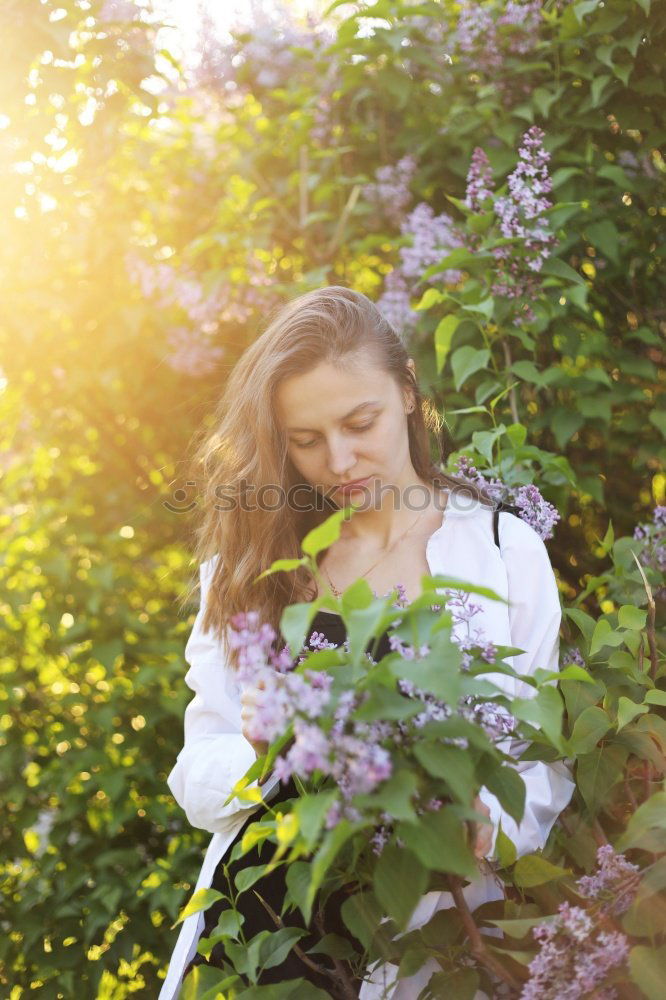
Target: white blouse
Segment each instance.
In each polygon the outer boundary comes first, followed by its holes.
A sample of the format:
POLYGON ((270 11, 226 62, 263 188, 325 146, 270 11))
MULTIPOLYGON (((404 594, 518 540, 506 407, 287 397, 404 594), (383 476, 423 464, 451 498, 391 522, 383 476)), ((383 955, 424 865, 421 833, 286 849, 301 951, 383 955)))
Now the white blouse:
MULTIPOLYGON (((490 588, 509 602, 505 603, 474 594, 473 603, 482 607, 471 619, 471 629, 481 628, 486 641, 525 650, 506 660, 520 673, 529 674, 538 668, 558 670, 561 610, 556 582, 544 543, 534 529, 515 515, 504 511, 499 514, 499 549, 493 538, 492 510, 473 500, 450 493, 441 525, 427 540, 426 557, 431 575, 451 577, 490 588)), ((235 800, 224 806, 232 788, 256 759, 254 750, 241 733, 240 688, 227 662, 224 644, 202 628, 207 593, 218 556, 200 566, 201 598, 200 607, 184 652, 189 667, 184 680, 195 694, 185 709, 183 747, 166 782, 192 825, 213 833, 194 890, 210 887, 217 866, 255 806, 249 808, 235 800)), ((483 788, 479 794, 490 810, 493 827, 493 850, 500 817, 503 831, 514 841, 518 856, 542 848, 558 815, 571 800, 574 786, 565 762, 528 761, 515 764, 526 785, 525 815, 519 825, 502 810, 496 798, 483 788)), ((191 915, 182 924, 158 1000, 178 998, 183 970, 194 955, 204 922, 204 912, 191 915)), ((470 909, 502 896, 502 888, 489 870, 463 889, 470 909)), ((426 923, 437 910, 453 906, 450 893, 437 891, 424 894, 408 925, 408 931, 426 923)), ((432 959, 417 974, 394 985, 389 995, 394 1000, 412 1000, 440 967, 432 959)), ((360 1000, 376 1000, 394 983, 397 967, 387 963, 377 966, 360 991, 360 1000)), ((488 677, 513 696, 529 697, 534 689, 505 675, 488 673, 488 677)), ((261 788, 268 799, 278 783, 272 775, 261 788)))

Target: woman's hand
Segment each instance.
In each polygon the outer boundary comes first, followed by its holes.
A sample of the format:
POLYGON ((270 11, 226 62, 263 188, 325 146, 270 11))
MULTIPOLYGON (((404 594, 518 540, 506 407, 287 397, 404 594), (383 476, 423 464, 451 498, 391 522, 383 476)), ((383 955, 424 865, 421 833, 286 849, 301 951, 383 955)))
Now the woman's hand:
MULTIPOLYGON (((471 844, 474 854, 477 859, 482 859, 486 857, 490 851, 492 846, 493 830, 492 824, 474 823, 472 825, 474 831, 471 844)), ((490 819, 490 810, 483 802, 479 796, 474 799, 473 808, 490 819)))
MULTIPOLYGON (((268 747, 267 743, 263 741, 253 741, 248 734, 251 722, 256 710, 256 688, 244 688, 241 693, 241 714, 242 734, 254 748, 257 757, 263 756, 266 752, 268 747)), ((259 681, 257 687, 261 689, 265 687, 263 681, 259 681)))

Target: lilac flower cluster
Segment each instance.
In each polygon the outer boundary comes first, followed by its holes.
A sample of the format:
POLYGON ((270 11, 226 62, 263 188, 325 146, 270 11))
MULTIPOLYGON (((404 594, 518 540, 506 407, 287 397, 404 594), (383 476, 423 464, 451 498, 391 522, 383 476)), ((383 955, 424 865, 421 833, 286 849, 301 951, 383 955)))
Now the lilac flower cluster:
POLYGON ((530 977, 521 994, 521 1000, 574 1000, 593 994, 601 1000, 611 1000, 617 995, 612 987, 603 987, 610 971, 625 963, 629 949, 628 939, 624 934, 609 928, 608 919, 626 911, 635 898, 640 878, 640 868, 616 852, 610 844, 604 844, 597 850, 597 871, 592 875, 579 878, 576 884, 580 894, 594 905, 588 910, 562 902, 555 920, 537 926, 533 930, 534 937, 540 942, 540 950, 530 964, 530 977))
POLYGON ((529 965, 530 978, 523 988, 520 1000, 575 1000, 592 995, 608 1000, 616 994, 611 990, 599 992, 611 971, 626 960, 629 949, 628 939, 623 933, 601 929, 584 909, 565 903, 560 905, 558 914, 555 919, 534 928, 533 933, 540 945, 540 950, 529 965))
MULTIPOLYGON (((457 230, 451 217, 446 213, 435 216, 433 208, 425 202, 421 202, 413 210, 401 225, 401 233, 411 239, 411 245, 400 248, 401 270, 405 277, 420 280, 423 271, 435 264, 453 249, 464 245, 462 234, 457 230)), ((456 270, 445 270, 438 278, 446 282, 454 283, 460 279, 460 272, 456 270)))
MULTIPOLYGON (((543 148, 544 131, 533 125, 522 137, 518 164, 508 178, 508 195, 496 198, 495 209, 502 237, 522 241, 493 249, 499 273, 492 290, 494 294, 509 298, 534 298, 540 286, 537 276, 557 239, 550 231, 544 214, 553 204, 545 195, 553 189, 547 165, 551 155, 543 148)), ((525 310, 525 318, 531 320, 535 317, 529 305, 525 310)))
POLYGON ((636 177, 640 174, 650 179, 655 180, 659 177, 659 173, 655 168, 649 153, 643 153, 640 157, 630 150, 625 150, 618 153, 617 158, 617 162, 625 171, 631 177, 636 177))
POLYGON ((545 541, 553 537, 555 524, 562 518, 554 505, 544 499, 539 490, 533 483, 517 487, 510 487, 497 478, 491 477, 486 478, 472 463, 468 456, 462 455, 457 459, 455 473, 459 477, 481 487, 496 502, 504 501, 517 507, 520 512, 520 517, 534 529, 541 539, 545 541))
POLYGON ((374 182, 366 185, 363 189, 363 193, 367 200, 380 209, 391 223, 397 226, 401 224, 412 197, 410 188, 417 166, 416 158, 409 154, 400 159, 395 165, 386 165, 376 169, 374 182))
MULTIPOLYGON (((480 4, 475 0, 465 0, 461 7, 454 37, 457 50, 470 65, 472 70, 496 77, 506 55, 524 55, 532 51, 538 43, 541 20, 541 0, 512 0, 498 5, 480 4)), ((511 82, 499 78, 500 90, 506 85, 511 93, 511 82)))
POLYGON ((573 647, 568 650, 562 652, 560 660, 562 666, 569 664, 573 664, 585 667, 585 660, 578 647, 573 647))
MULTIPOLYGON (((272 742, 293 723, 293 741, 287 751, 275 760, 274 771, 281 781, 287 782, 294 772, 305 778, 316 772, 333 777, 347 803, 354 795, 371 792, 378 784, 390 777, 392 768, 390 753, 379 744, 390 732, 381 723, 369 724, 350 719, 351 715, 360 702, 351 691, 341 695, 335 710, 333 725, 328 733, 316 723, 331 701, 332 675, 323 671, 305 670, 302 674, 293 672, 293 664, 287 645, 277 654, 274 649, 275 631, 270 625, 260 623, 258 611, 236 614, 231 620, 228 636, 229 648, 238 651, 238 680, 253 690, 254 710, 244 732, 252 742, 272 742)), ((309 642, 314 649, 323 647, 321 634, 313 632, 309 642)))
POLYGON ((418 321, 420 315, 416 310, 412 309, 411 302, 410 286, 398 268, 389 272, 385 279, 383 293, 377 301, 376 305, 380 312, 398 334, 404 338, 406 332, 412 330, 418 321))
POLYGON ((466 180, 465 204, 472 212, 481 212, 486 199, 493 197, 494 185, 491 166, 487 155, 481 147, 476 147, 473 152, 466 180))
MULTIPOLYGON (((465 245, 464 235, 456 228, 451 217, 446 212, 436 216, 432 207, 421 201, 401 223, 401 234, 409 239, 409 244, 399 249, 400 264, 387 276, 384 293, 377 302, 377 307, 398 333, 415 326, 420 314, 411 308, 411 300, 425 270, 438 262, 452 250, 465 245)), ((447 269, 432 278, 432 282, 453 284, 461 279, 461 272, 457 269, 447 269)))
POLYGON ((271 89, 289 85, 301 68, 307 65, 306 56, 298 49, 304 49, 316 54, 335 39, 330 28, 318 22, 312 13, 308 13, 304 22, 297 22, 292 7, 283 3, 274 2, 269 9, 256 0, 246 0, 243 10, 229 30, 229 39, 221 39, 213 19, 209 16, 201 27, 202 41, 198 48, 202 56, 196 75, 197 84, 211 88, 229 90, 271 89))
POLYGON ((180 325, 172 328, 167 337, 169 348, 166 360, 174 370, 193 376, 211 373, 224 352, 224 348, 211 343, 210 338, 216 334, 221 323, 243 324, 259 309, 269 309, 279 301, 272 287, 274 282, 256 256, 248 254, 245 265, 248 277, 245 283, 219 283, 211 292, 206 292, 200 278, 192 272, 178 270, 166 262, 150 263, 134 252, 129 252, 125 259, 126 269, 145 297, 153 299, 160 308, 182 310, 194 329, 180 325))
MULTIPOLYGON (((651 523, 643 523, 636 526, 633 536, 635 540, 643 542, 637 557, 644 566, 649 567, 662 574, 666 571, 666 505, 657 505, 653 512, 653 518, 651 523)), ((666 598, 666 586, 661 585, 656 589, 655 596, 661 599, 666 598)))
POLYGON ((165 358, 169 365, 174 371, 193 377, 200 377, 213 373, 225 352, 224 347, 209 342, 208 335, 194 331, 187 327, 175 327, 167 332, 167 342, 170 349, 165 358))
POLYGON ((597 902, 601 913, 608 916, 618 916, 627 910, 636 896, 641 875, 640 868, 626 859, 623 854, 618 854, 610 844, 604 844, 598 848, 596 857, 597 861, 597 871, 592 875, 579 877, 577 884, 578 891, 588 900, 597 902))

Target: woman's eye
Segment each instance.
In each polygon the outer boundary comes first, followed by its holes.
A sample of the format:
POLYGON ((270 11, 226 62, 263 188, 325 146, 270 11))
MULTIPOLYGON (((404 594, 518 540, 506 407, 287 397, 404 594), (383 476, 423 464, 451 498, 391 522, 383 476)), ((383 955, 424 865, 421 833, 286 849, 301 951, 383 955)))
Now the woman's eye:
MULTIPOLYGON (((363 425, 350 426, 350 430, 355 433, 359 433, 370 429, 373 425, 375 421, 372 421, 363 425)), ((293 442, 294 445, 299 448, 310 448, 317 444, 317 440, 306 442, 293 442)))

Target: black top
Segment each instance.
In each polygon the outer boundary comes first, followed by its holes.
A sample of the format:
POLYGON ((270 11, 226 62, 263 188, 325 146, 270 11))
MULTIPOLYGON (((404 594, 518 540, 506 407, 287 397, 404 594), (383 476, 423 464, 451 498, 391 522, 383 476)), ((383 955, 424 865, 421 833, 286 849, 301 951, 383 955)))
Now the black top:
MULTIPOLYGON (((333 643, 337 646, 341 646, 347 637, 346 627, 338 613, 320 610, 315 614, 309 629, 308 646, 313 632, 323 634, 328 641, 333 643)), ((390 652, 388 632, 386 629, 377 640, 371 640, 365 650, 370 653, 375 661, 379 660, 390 652), (377 642, 376 652, 372 655, 372 648, 375 641, 377 642)))

